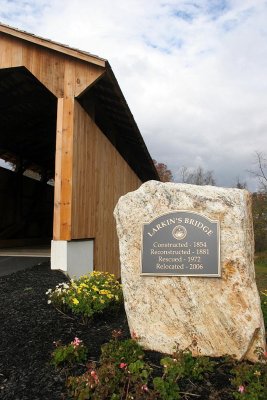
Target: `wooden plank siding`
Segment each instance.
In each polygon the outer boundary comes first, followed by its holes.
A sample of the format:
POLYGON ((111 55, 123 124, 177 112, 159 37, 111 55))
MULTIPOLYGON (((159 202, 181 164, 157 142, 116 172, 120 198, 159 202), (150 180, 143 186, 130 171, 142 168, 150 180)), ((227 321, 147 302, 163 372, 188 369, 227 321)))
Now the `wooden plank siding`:
POLYGON ((102 75, 105 70, 103 67, 89 63, 55 51, 47 48, 41 47, 33 43, 9 36, 0 32, 0 68, 7 68, 24 66, 58 98, 64 97, 66 89, 65 82, 65 76, 70 67, 73 71, 71 84, 67 88, 70 95, 70 91, 75 96, 79 95, 102 75))
POLYGON ((114 273, 119 277, 119 254, 115 223, 113 215, 113 211, 119 197, 130 191, 137 189, 142 183, 133 171, 111 143, 96 125, 92 119, 84 110, 76 100, 75 103, 74 133, 73 150, 73 176, 72 199, 72 239, 95 238, 94 257, 94 269, 99 270, 108 271, 114 273))
MULTIPOLYGON (((53 240, 58 241, 65 241, 94 239, 94 269, 120 275, 119 251, 113 210, 120 196, 137 189, 145 180, 158 179, 157 172, 141 135, 110 67, 107 61, 94 56, 8 27, 0 24, 0 69, 19 67, 25 67, 36 79, 32 78, 26 70, 12 71, 2 71, 3 101, 9 89, 5 89, 5 78, 10 75, 8 83, 15 88, 18 81, 23 87, 25 79, 30 99, 28 106, 31 113, 24 115, 22 106, 20 116, 23 123, 38 113, 32 105, 43 97, 44 101, 39 119, 41 127, 39 137, 35 135, 35 124, 33 132, 34 137, 51 139, 45 148, 44 154, 51 148, 47 162, 39 165, 53 176, 53 151, 55 151, 55 174, 53 240), (49 117, 53 123, 44 131, 43 121, 49 122, 49 117), (38 86, 40 81, 54 96, 38 86), (48 115, 47 108, 49 104, 53 105, 48 115), (31 100, 31 93, 37 93, 31 100)), ((6 150, 14 157, 21 156, 20 149, 15 147, 10 139, 6 150)), ((22 86, 18 108, 24 104, 24 90, 22 86)), ((29 159, 38 165, 42 151, 36 161, 31 153, 29 159)), ((11 104, 9 118, 12 118, 13 109, 11 104)), ((17 92, 13 91, 11 98, 12 102, 17 92)), ((23 132, 28 133, 27 122, 23 132)), ((2 137, 5 144, 5 131, 2 137)), ((19 129, 15 125, 14 132, 19 129)))
POLYGON ((91 63, 104 67, 105 68, 106 60, 98 56, 91 54, 87 52, 72 48, 66 45, 49 40, 18 29, 0 23, 0 28, 1 32, 5 33, 13 37, 34 43, 40 47, 51 49, 56 51, 85 61, 91 63))
POLYGON ((80 60, 45 47, 41 47, 33 43, 0 33, 0 68, 25 67, 49 90, 58 98, 58 104, 56 142, 55 196, 54 215, 54 227, 53 238, 56 240, 71 240, 71 210, 72 188, 72 170, 73 162, 72 158, 73 140, 74 102, 74 98, 79 95, 93 83, 97 81, 105 72, 105 68, 80 60))

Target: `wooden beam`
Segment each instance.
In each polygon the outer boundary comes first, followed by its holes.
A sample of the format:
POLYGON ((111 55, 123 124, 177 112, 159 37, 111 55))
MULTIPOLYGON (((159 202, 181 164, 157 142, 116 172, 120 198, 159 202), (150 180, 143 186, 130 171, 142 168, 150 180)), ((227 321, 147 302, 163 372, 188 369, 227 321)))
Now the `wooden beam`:
POLYGON ((59 240, 61 235, 61 222, 60 224, 61 218, 60 212, 61 202, 61 178, 62 156, 62 142, 63 124, 63 120, 64 98, 58 99, 57 114, 57 118, 56 141, 55 164, 55 171, 54 202, 54 206, 53 229, 53 240, 59 240))
POLYGON ((58 99, 57 131, 56 146, 55 169, 55 181, 54 204, 54 219, 53 240, 71 240, 71 210, 72 188, 72 176, 73 140, 74 105, 74 97, 65 96, 64 98, 58 99))
POLYGON ((83 65, 83 69, 81 65, 79 68, 75 67, 75 81, 73 85, 74 87, 74 91, 75 97, 82 95, 82 94, 90 89, 92 85, 95 85, 98 80, 102 78, 105 74, 105 70, 104 70, 98 66, 87 65, 83 65))
POLYGON ((93 64, 98 65, 104 68, 106 64, 106 60, 97 56, 95 56, 89 53, 81 51, 53 41, 42 38, 26 32, 18 30, 2 24, 0 24, 0 32, 10 35, 14 37, 19 38, 28 42, 33 43, 46 48, 68 55, 93 64))
POLYGON ((0 26, 0 68, 7 68, 24 66, 36 78, 51 92, 58 98, 64 98, 66 89, 65 84, 66 76, 65 78, 66 69, 73 68, 72 81, 68 83, 72 86, 73 93, 77 97, 85 90, 91 86, 94 82, 102 76, 105 71, 105 66, 92 63, 75 56, 71 57, 65 52, 55 52, 52 48, 48 47, 38 46, 30 40, 27 41, 19 40, 15 36, 7 35, 1 31, 1 23, 0 26))

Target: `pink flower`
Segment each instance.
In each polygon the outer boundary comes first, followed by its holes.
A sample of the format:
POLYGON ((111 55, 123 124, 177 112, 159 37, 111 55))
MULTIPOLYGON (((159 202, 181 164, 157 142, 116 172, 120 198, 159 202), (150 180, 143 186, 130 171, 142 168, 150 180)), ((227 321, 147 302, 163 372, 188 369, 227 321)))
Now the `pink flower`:
POLYGON ((99 381, 99 379, 97 374, 96 371, 92 370, 91 373, 91 375, 97 384, 99 381))
POLYGON ((127 367, 127 363, 120 363, 119 368, 123 369, 127 367))
POLYGON ((74 347, 75 348, 79 346, 82 342, 82 340, 81 340, 77 337, 76 337, 75 336, 74 341, 71 342, 71 343, 74 347))
POLYGON ((141 390, 145 392, 148 392, 149 390, 146 384, 145 384, 141 386, 141 390))
POLYGON ((242 393, 245 391, 245 388, 242 384, 241 386, 239 386, 238 390, 241 394, 242 393))

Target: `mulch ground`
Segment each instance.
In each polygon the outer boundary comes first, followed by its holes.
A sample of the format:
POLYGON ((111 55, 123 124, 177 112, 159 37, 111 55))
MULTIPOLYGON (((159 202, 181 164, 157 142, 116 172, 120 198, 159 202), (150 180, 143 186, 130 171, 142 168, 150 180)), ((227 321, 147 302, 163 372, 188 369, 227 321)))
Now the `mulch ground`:
MULTIPOLYGON (((115 317, 105 317, 101 320, 95 321, 89 326, 80 325, 77 320, 72 319, 60 313, 47 303, 46 291, 60 282, 67 281, 66 276, 59 271, 51 271, 49 264, 45 263, 33 268, 11 274, 0 278, 0 400, 57 400, 68 399, 65 387, 65 377, 63 373, 53 367, 50 363, 51 354, 55 347, 53 341, 60 341, 64 344, 70 343, 76 335, 83 340, 89 350, 90 360, 98 360, 100 353, 100 346, 110 340, 112 331, 116 329, 122 329, 126 337, 130 336, 124 309, 115 317)), ((194 397, 189 395, 183 399, 216 400, 229 400, 233 398, 231 394, 228 371, 230 367, 220 363, 214 373, 201 384, 195 385, 188 383, 183 388, 185 392, 194 393, 194 397)), ((147 360, 153 364, 159 365, 160 354, 153 352, 146 352, 147 360)))

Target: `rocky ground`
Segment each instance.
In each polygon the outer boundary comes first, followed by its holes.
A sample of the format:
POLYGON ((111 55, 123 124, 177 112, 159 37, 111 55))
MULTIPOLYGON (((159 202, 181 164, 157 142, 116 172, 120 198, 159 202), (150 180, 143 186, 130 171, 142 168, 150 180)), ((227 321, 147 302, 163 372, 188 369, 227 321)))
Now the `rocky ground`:
MULTIPOLYGON (((56 284, 67 280, 66 276, 58 271, 51 271, 49 264, 44 263, 35 267, 6 276, 0 278, 0 400, 58 400, 68 399, 65 388, 65 377, 63 371, 56 370, 50 363, 51 354, 54 349, 54 342, 59 340, 64 344, 70 343, 76 335, 83 340, 89 350, 90 360, 97 360, 100 353, 100 346, 111 338, 111 334, 114 329, 123 329, 126 338, 129 334, 125 314, 123 310, 115 317, 105 317, 92 323, 88 326, 81 325, 78 321, 60 313, 47 303, 46 292, 48 288, 53 288, 56 284)), ((189 394, 183 395, 182 399, 219 400, 229 400, 233 398, 229 380, 229 366, 218 363, 215 372, 202 383, 197 385, 187 382, 183 388, 184 392, 189 394)), ((153 352, 147 352, 147 360, 153 364, 159 366, 160 354, 153 352)))

